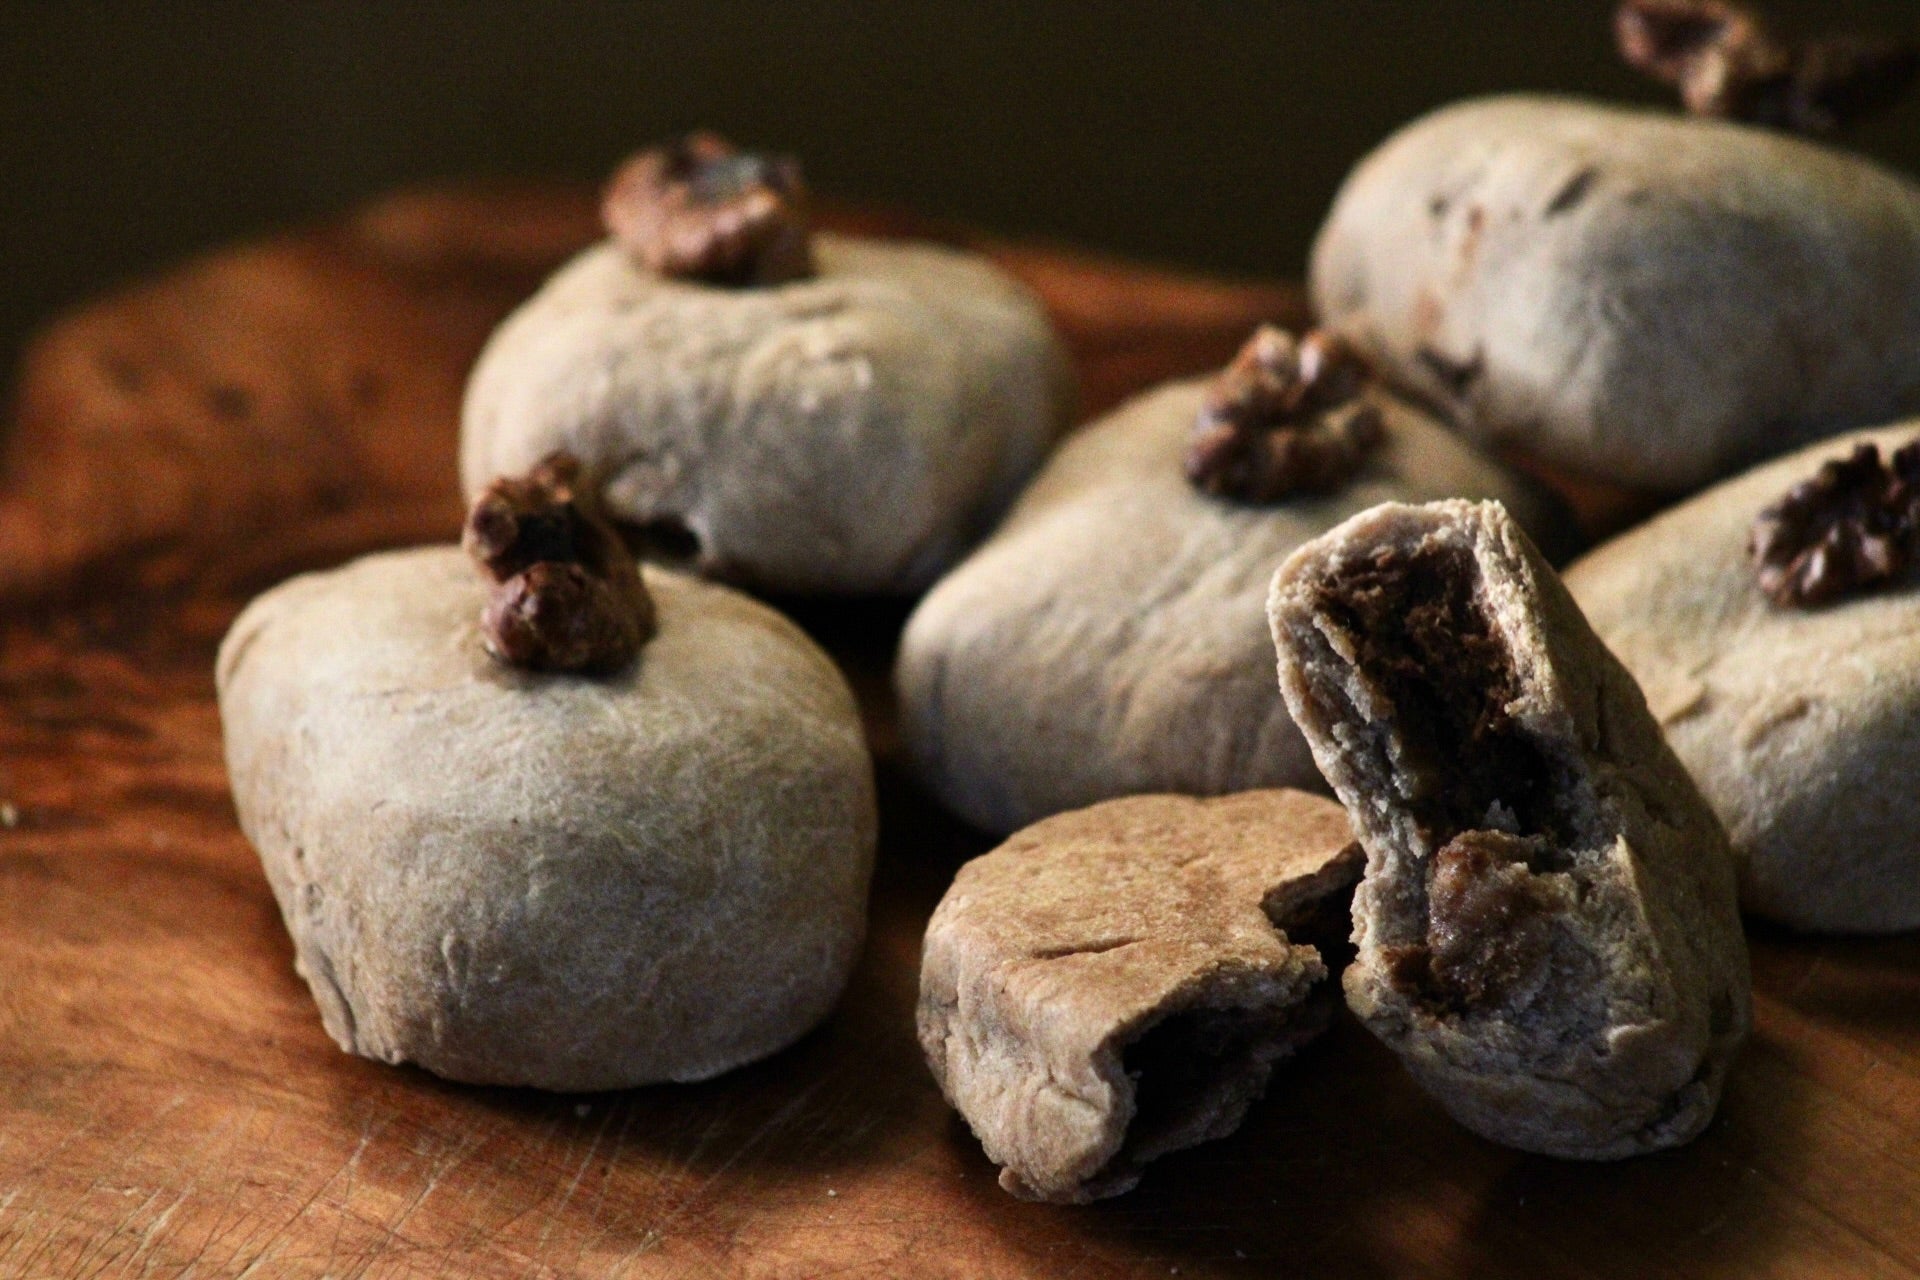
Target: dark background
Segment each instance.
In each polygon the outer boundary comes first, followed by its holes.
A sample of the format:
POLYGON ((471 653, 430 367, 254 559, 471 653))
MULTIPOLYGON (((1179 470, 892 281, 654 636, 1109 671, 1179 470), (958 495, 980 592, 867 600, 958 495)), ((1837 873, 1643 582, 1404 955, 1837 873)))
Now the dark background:
MULTIPOLYGON (((698 124, 803 156, 815 188, 834 195, 900 204, 1003 232, 1033 234, 1220 272, 1298 275, 1313 229, 1347 167, 1398 123, 1454 97, 1511 89, 1554 89, 1655 103, 1666 96, 1615 64, 1608 0, 1166 0, 1162 2, 1030 0, 535 4, 493 0, 389 0, 385 3, 46 3, 0 0, 0 364, 10 370, 21 339, 62 305, 225 240, 349 205, 398 184, 451 175, 552 175, 597 181, 626 150, 698 124)), ((1784 19, 1893 31, 1920 28, 1916 0, 1801 0, 1772 6, 1784 19)), ((1910 170, 1920 168, 1920 103, 1854 134, 1852 144, 1910 170)))

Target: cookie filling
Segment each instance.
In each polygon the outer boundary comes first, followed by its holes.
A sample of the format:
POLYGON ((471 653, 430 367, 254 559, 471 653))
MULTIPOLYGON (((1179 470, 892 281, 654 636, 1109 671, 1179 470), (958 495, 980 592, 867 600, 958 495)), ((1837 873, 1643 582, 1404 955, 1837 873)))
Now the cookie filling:
POLYGON ((1339 572, 1321 589, 1320 613, 1351 642, 1359 681, 1391 709, 1383 720, 1369 718, 1329 679, 1315 693, 1334 710, 1329 719, 1357 730, 1371 775, 1400 799, 1412 817, 1416 848, 1427 851, 1418 876, 1398 876, 1385 957, 1394 984, 1435 1012, 1512 1011, 1536 994, 1557 958, 1553 919, 1576 900, 1571 849, 1579 847, 1584 825, 1568 800, 1577 782, 1564 754, 1519 724, 1511 711, 1523 691, 1510 652, 1477 597, 1478 569, 1469 553, 1453 547, 1388 548, 1339 572))
POLYGON ((1389 961, 1399 984, 1456 1013, 1511 1004, 1529 994, 1548 971, 1552 942, 1551 917, 1569 906, 1566 877, 1539 874, 1536 867, 1544 843, 1490 830, 1463 832, 1434 854, 1427 877, 1428 921, 1425 942, 1396 950, 1389 961))
POLYGON ((1323 983, 1301 1004, 1284 1008, 1191 1008, 1170 1014, 1144 1031, 1122 1050, 1122 1069, 1135 1082, 1134 1115, 1121 1148, 1094 1181, 1127 1176, 1161 1155, 1219 1136, 1236 1126, 1249 1104, 1263 1093, 1273 1065, 1322 1033, 1331 1018, 1333 985, 1323 983))
POLYGON ((1567 771, 1515 721, 1509 709, 1521 691, 1507 648, 1473 594, 1479 573, 1470 555, 1458 549, 1427 548, 1412 553, 1390 548, 1350 567, 1324 589, 1320 605, 1325 616, 1354 640, 1358 672, 1393 709, 1393 728, 1400 749, 1397 763, 1381 752, 1380 764, 1404 775, 1415 817, 1436 847, 1462 832, 1489 825, 1489 813, 1503 813, 1499 827, 1564 843, 1569 822, 1560 800, 1567 771))

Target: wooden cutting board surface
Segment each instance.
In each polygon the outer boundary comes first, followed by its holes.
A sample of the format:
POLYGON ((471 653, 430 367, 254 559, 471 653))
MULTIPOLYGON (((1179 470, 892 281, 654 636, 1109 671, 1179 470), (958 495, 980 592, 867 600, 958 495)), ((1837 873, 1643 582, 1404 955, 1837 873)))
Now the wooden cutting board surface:
MULTIPOLYGON (((455 417, 465 371, 492 324, 594 230, 590 196, 569 190, 440 190, 399 196, 334 223, 223 252, 59 320, 25 358, 0 466, 0 1276, 888 1276, 1920 1276, 1920 940, 1806 941, 1763 931, 1753 938, 1758 1025, 1714 1128, 1686 1150, 1611 1166, 1565 1164, 1500 1150, 1456 1128, 1350 1019, 1281 1071, 1240 1133, 1158 1163, 1135 1194, 1082 1210, 1014 1202, 921 1065, 911 1030, 920 930, 956 866, 991 843, 942 815, 902 776, 884 675, 903 606, 805 604, 796 614, 840 658, 861 693, 879 758, 884 826, 870 943, 839 1013, 794 1049, 711 1083, 578 1097, 464 1087, 343 1056, 322 1033, 266 885, 228 804, 210 676, 214 644, 244 598, 293 571, 456 532, 455 417)), ((1091 412, 1159 379, 1217 365, 1258 319, 1299 320, 1297 290, 1181 278, 1060 249, 975 241, 1037 288, 1070 339, 1091 412)), ((967 238, 912 219, 840 213, 839 225, 967 238)), ((1617 497, 1573 494, 1590 525, 1618 521, 1617 497)))

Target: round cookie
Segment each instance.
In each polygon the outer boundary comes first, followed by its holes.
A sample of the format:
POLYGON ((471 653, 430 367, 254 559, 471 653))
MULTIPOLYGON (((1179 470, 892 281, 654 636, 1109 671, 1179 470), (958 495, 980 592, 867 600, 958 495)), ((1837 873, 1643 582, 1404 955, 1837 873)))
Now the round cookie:
POLYGON ((1755 461, 1847 427, 1885 421, 1920 404, 1920 186, 1865 159, 1751 126, 1545 97, 1513 96, 1455 104, 1407 126, 1367 158, 1344 184, 1312 254, 1310 290, 1323 322, 1356 340, 1395 384, 1438 406, 1472 438, 1511 443, 1577 473, 1669 493, 1694 488, 1755 461))
POLYGON ((797 593, 912 593, 922 590, 987 530, 1045 454, 1067 416, 1065 357, 1035 297, 983 258, 942 247, 819 235, 813 241, 816 276, 745 288, 666 278, 637 265, 612 241, 585 251, 501 326, 474 367, 463 412, 460 468, 469 499, 497 475, 519 473, 555 450, 568 450, 600 477, 607 513, 649 535, 656 557, 760 588, 797 593))
POLYGON ((1637 678, 1674 749, 1727 827, 1742 863, 1742 902, 1747 911, 1800 929, 1841 932, 1885 932, 1920 927, 1920 845, 1912 780, 1920 774, 1920 586, 1913 579, 1812 609, 1775 605, 1757 583, 1748 548, 1754 518, 1830 460, 1844 459, 1861 443, 1874 443, 1885 455, 1915 439, 1919 423, 1831 439, 1716 486, 1594 551, 1568 569, 1566 583, 1604 641, 1637 678))
POLYGON ((870 760, 852 695, 831 662, 787 620, 735 592, 674 573, 645 570, 658 630, 624 672, 602 678, 532 674, 491 659, 479 635, 488 586, 456 547, 382 554, 278 586, 246 608, 221 645, 217 674, 228 767, 241 825, 259 853, 329 1034, 347 1051, 476 1083, 591 1091, 710 1076, 782 1048, 824 1017, 839 997, 862 938, 877 819, 870 760))
POLYGON ((1004 834, 1048 815, 1119 796, 1156 791, 1215 794, 1277 786, 1321 786, 1311 756, 1274 688, 1264 600, 1273 569, 1298 546, 1376 502, 1460 495, 1502 499, 1543 542, 1558 543, 1564 530, 1557 505, 1402 402, 1373 390, 1366 393, 1384 420, 1385 439, 1338 492, 1296 495, 1271 506, 1242 503, 1201 493, 1182 475, 1182 454, 1210 388, 1203 380, 1168 385, 1143 395, 1071 437, 1048 463, 993 537, 932 591, 908 621, 896 666, 902 730, 923 781, 949 806, 982 829, 1004 834))

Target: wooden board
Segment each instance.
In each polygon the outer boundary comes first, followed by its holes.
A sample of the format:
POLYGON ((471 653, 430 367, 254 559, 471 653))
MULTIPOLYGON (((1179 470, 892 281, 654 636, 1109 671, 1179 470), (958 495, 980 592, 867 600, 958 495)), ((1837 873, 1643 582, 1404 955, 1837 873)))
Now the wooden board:
MULTIPOLYGON (((1817 943, 1763 932, 1754 938, 1759 1026, 1714 1127, 1688 1150, 1604 1167, 1559 1163, 1496 1149, 1453 1126, 1350 1019, 1285 1069, 1239 1134, 1157 1164, 1135 1194, 1083 1210, 1016 1203, 932 1086, 911 1035, 920 930, 956 865, 989 844, 938 812, 901 776, 884 675, 902 606, 808 604, 799 616, 843 661, 861 691, 880 759, 884 831, 870 944, 840 1012, 793 1050, 709 1084, 577 1097, 464 1087, 342 1056, 322 1034, 264 881, 230 814, 211 693, 212 647, 244 596, 293 570, 455 530, 454 417, 465 368, 496 318, 594 229, 584 193, 443 191, 400 197, 336 223, 212 257, 60 321, 27 357, 0 481, 0 947, 0 1276, 1159 1276, 1920 1275, 1920 939, 1817 943)), ((1259 318, 1298 319, 1294 290, 1200 282, 1043 247, 985 245, 1040 290, 1071 340, 1091 409, 1159 378, 1216 364, 1259 318)), ((924 225, 867 217, 875 231, 924 225)))

